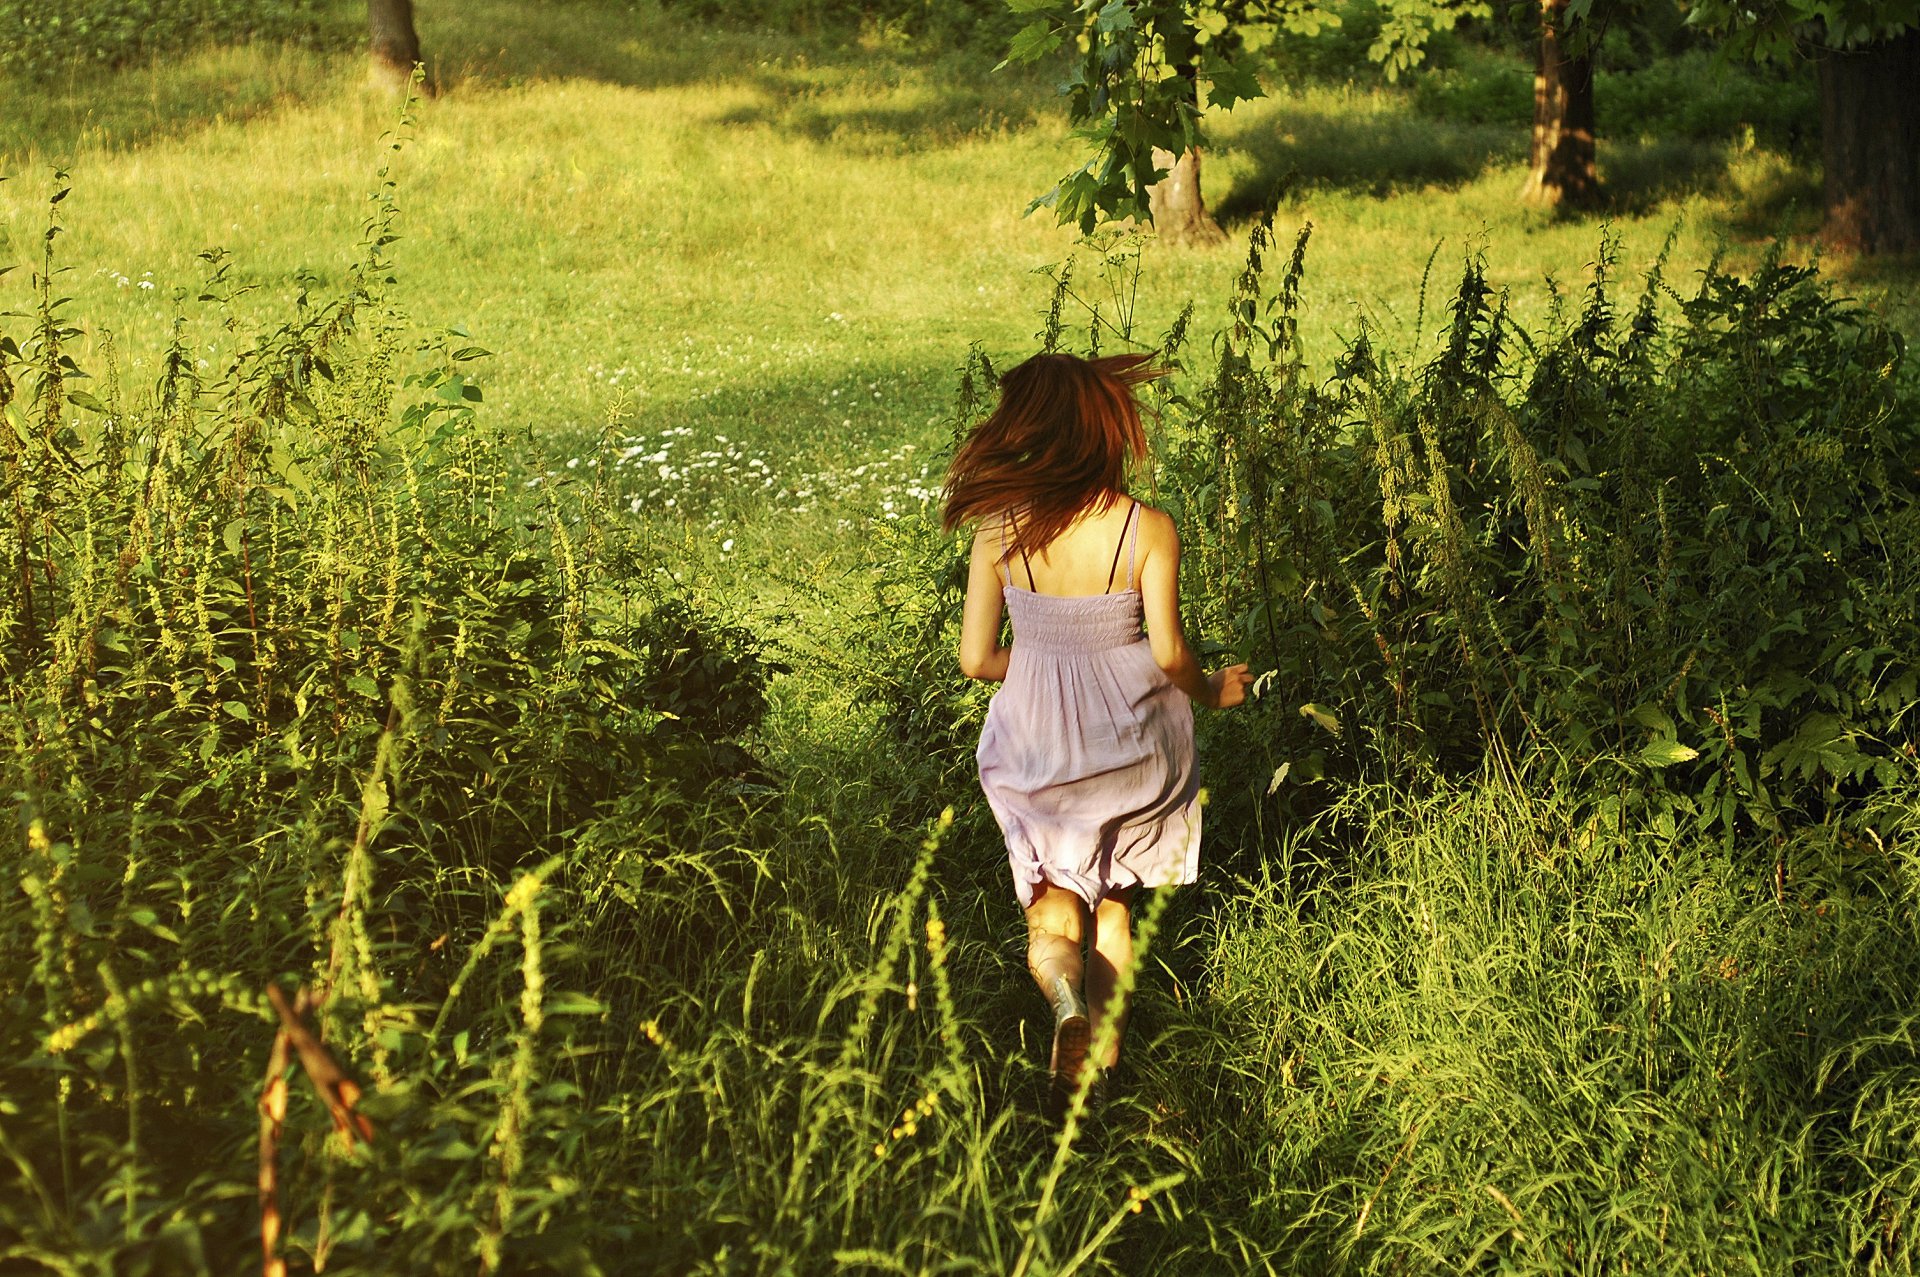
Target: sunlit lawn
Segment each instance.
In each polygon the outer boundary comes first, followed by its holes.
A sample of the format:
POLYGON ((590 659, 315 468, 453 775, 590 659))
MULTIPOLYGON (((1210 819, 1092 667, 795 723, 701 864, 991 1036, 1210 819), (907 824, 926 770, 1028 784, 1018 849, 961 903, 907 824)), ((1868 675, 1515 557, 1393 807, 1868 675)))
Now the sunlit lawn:
MULTIPOLYGON (((497 354, 483 374, 490 401, 556 469, 618 454, 616 480, 635 513, 742 531, 741 547, 830 543, 847 517, 917 502, 958 363, 975 340, 1001 361, 1030 350, 1049 286, 1032 272, 1072 251, 1075 235, 1021 209, 1076 158, 1044 77, 992 74, 983 55, 930 58, 772 32, 710 32, 656 11, 570 6, 558 17, 497 0, 421 11, 444 93, 419 107, 394 164, 404 239, 394 248, 401 296, 423 331, 458 324, 497 354)), ((1205 337, 1242 262, 1245 227, 1286 178, 1277 221, 1282 240, 1313 221, 1302 339, 1321 362, 1366 321, 1390 347, 1431 340, 1439 317, 1420 313, 1424 270, 1433 257, 1428 299, 1444 294, 1465 252, 1482 251, 1523 322, 1543 322, 1552 292, 1583 288, 1605 227, 1620 240, 1621 287, 1631 291, 1672 232, 1669 276, 1678 287, 1723 243, 1735 261, 1754 258, 1773 229, 1809 230, 1815 179, 1766 150, 1621 141, 1604 152, 1619 205, 1610 216, 1559 219, 1515 205, 1525 138, 1517 129, 1443 125, 1415 114, 1409 94, 1368 85, 1294 90, 1221 118, 1205 181, 1235 240, 1215 252, 1148 251, 1138 293, 1137 331, 1147 341, 1191 298, 1205 337)), ((72 171, 60 249, 77 315, 111 329, 142 380, 184 291, 197 295, 206 247, 226 248, 258 314, 272 313, 309 273, 331 287, 348 268, 397 110, 364 94, 356 54, 248 47, 60 85, 1 126, 0 256, 26 265, 38 255, 53 164, 72 171)), ((233 336, 196 327, 198 352, 217 370, 233 336)), ((1869 300, 1903 295, 1907 271, 1860 283, 1869 300)), ((9 307, 26 306, 28 271, 0 280, 9 307)))

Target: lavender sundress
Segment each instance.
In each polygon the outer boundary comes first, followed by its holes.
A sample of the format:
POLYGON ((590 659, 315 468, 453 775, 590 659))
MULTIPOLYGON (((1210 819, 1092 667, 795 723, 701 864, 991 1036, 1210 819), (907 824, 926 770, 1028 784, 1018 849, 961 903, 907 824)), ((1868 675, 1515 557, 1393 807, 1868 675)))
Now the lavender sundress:
POLYGON ((1121 532, 1128 548, 1127 589, 1088 596, 1048 596, 1013 585, 1011 563, 1006 564, 1003 591, 1014 633, 1006 679, 991 701, 977 754, 981 785, 1004 836, 1021 907, 1031 906, 1044 882, 1070 890, 1091 906, 1118 889, 1191 883, 1196 877, 1201 826, 1191 704, 1158 666, 1142 630, 1142 599, 1135 582, 1138 504, 1121 532))

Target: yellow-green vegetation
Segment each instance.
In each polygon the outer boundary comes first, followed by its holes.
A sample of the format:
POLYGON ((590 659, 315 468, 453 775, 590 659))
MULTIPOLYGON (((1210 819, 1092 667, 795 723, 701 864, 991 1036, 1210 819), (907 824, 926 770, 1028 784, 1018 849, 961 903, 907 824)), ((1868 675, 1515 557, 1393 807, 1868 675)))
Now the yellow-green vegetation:
MULTIPOLYGON (((1066 256, 1071 235, 1021 211, 1073 154, 1043 75, 989 74, 978 53, 922 57, 893 48, 695 24, 645 6, 486 3, 420 13, 443 96, 423 105, 401 170, 405 247, 398 297, 424 324, 464 326, 493 351, 497 404, 559 462, 579 455, 609 419, 755 440, 770 464, 813 471, 903 443, 930 444, 958 353, 977 340, 999 358, 1030 348, 1045 290, 1028 272, 1066 256)), ((199 293, 201 250, 228 249, 241 316, 268 314, 309 276, 321 290, 337 285, 366 210, 371 158, 396 112, 358 91, 363 69, 355 54, 261 44, 187 54, 103 77, 76 72, 46 89, 16 81, 0 131, 0 257, 19 262, 35 254, 50 165, 73 171, 66 291, 93 323, 113 330, 142 378, 171 321, 176 288, 199 293)), ((1417 96, 1365 83, 1312 86, 1244 108, 1218 130, 1224 143, 1206 171, 1211 200, 1242 228, 1292 173, 1280 223, 1316 222, 1314 282, 1303 297, 1303 341, 1323 361, 1366 319, 1393 345, 1411 348, 1428 255, 1448 268, 1476 245, 1526 321, 1545 313, 1549 285, 1577 290, 1596 249, 1598 220, 1559 221, 1514 206, 1525 135, 1513 126, 1440 123, 1419 114, 1417 96)), ((1677 224, 1671 267, 1684 277, 1726 243, 1731 263, 1749 262, 1777 229, 1802 229, 1781 202, 1810 199, 1814 180, 1777 153, 1712 139, 1672 156, 1634 137, 1602 152, 1619 174, 1622 208, 1611 220, 1628 271, 1645 267, 1677 224)), ((1147 257, 1139 291, 1142 330, 1158 332, 1184 303, 1223 298, 1240 265, 1238 251, 1147 257)), ((1868 299, 1905 296, 1899 278, 1864 289, 1868 299)), ((209 331, 196 354, 220 362, 223 336, 209 331)), ((326 30, 337 43, 348 25, 336 10, 326 30)))
POLYGON ((330 1272, 992 1273, 1910 1271, 1920 1190, 1920 1002, 1920 691, 1920 398, 1901 346, 1908 268, 1882 265, 1862 308, 1768 235, 1813 182, 1792 156, 1737 138, 1622 143, 1612 230, 1516 211, 1518 137, 1433 101, 1478 92, 1472 56, 1405 90, 1311 82, 1222 120, 1206 178, 1241 247, 1176 257, 1118 235, 1088 245, 1018 211, 1073 154, 1041 81, 992 77, 980 50, 922 53, 896 30, 715 28, 647 5, 486 3, 421 8, 442 94, 412 112, 362 97, 348 4, 315 10, 313 36, 7 83, 0 364, 0 789, 14 796, 14 885, 0 894, 0 1271, 230 1273, 267 1259, 330 1272), (1127 1064, 1060 1127, 1042 1115, 1044 1034, 998 839, 970 769, 985 692, 956 676, 959 549, 931 518, 943 448, 991 402, 993 368, 1038 346, 1157 344, 1179 371, 1156 388, 1154 495, 1182 524, 1195 637, 1270 670, 1257 703, 1201 723, 1210 802, 1203 885, 1150 901, 1127 1064), (1274 231, 1257 212, 1289 172, 1274 231))

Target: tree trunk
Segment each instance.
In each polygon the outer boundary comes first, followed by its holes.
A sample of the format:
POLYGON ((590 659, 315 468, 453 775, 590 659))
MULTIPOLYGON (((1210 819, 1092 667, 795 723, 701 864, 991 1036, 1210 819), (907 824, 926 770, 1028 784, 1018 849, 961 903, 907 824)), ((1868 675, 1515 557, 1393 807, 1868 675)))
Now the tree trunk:
POLYGON ((1597 174, 1594 129, 1593 64, 1590 48, 1572 53, 1561 29, 1567 0, 1541 0, 1541 36, 1536 64, 1534 121, 1530 152, 1530 171, 1520 194, 1523 202, 1544 207, 1586 207, 1598 203, 1601 195, 1597 174))
POLYGON ((1837 247, 1868 254, 1920 251, 1920 89, 1920 31, 1910 30, 1857 51, 1827 54, 1819 63, 1824 179, 1825 237, 1837 247))
POLYGON ((1150 215, 1159 241, 1172 245, 1202 247, 1225 243, 1227 236, 1204 206, 1200 177, 1200 150, 1189 149, 1177 158, 1169 151, 1156 149, 1153 154, 1154 166, 1168 170, 1168 177, 1148 189, 1150 215))
MULTIPOLYGON (((408 90, 415 68, 422 60, 419 40, 414 26, 412 0, 368 0, 370 71, 371 84, 399 96, 408 90)), ((423 82, 422 91, 432 95, 431 79, 423 82)))

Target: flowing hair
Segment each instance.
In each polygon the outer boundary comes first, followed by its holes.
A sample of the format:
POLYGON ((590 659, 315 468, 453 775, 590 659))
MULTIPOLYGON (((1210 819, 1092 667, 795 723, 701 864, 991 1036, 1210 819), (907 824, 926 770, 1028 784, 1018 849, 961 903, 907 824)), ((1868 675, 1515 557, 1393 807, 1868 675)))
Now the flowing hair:
POLYGON ((1165 374, 1147 354, 1125 354, 1086 359, 1068 353, 1043 353, 1027 359, 1000 378, 1000 400, 992 415, 973 429, 952 460, 944 487, 943 529, 949 532, 962 525, 1000 514, 1008 517, 1014 534, 1001 558, 1044 549, 1092 504, 1104 509, 1126 491, 1126 464, 1147 454, 1147 443, 1134 388, 1165 374))

